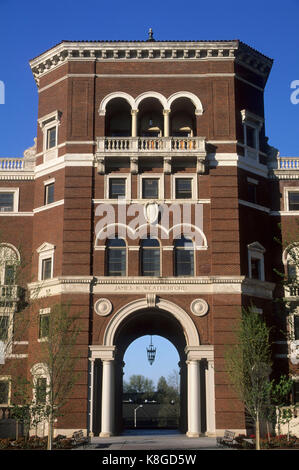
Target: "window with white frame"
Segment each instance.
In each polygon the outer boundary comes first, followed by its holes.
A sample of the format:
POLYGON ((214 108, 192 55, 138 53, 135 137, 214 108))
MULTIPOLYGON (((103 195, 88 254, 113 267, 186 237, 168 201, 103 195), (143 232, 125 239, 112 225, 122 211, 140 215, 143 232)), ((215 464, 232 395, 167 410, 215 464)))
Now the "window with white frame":
POLYGON ((19 188, 0 188, 0 215, 1 213, 10 212, 18 212, 19 200, 19 188))
POLYGON ((192 174, 175 174, 172 178, 172 199, 197 199, 197 183, 196 175, 192 174))
POLYGON ((51 180, 44 182, 44 203, 45 205, 50 204, 54 202, 54 195, 55 183, 55 179, 51 179, 51 180))
POLYGON ((254 243, 247 245, 248 251, 248 272, 249 278, 254 279, 265 281, 264 257, 265 249, 259 242, 254 242, 254 243))
POLYGON ((8 406, 10 405, 11 387, 11 378, 8 376, 0 376, 0 406, 8 406))
POLYGON ((252 158, 250 159, 258 160, 259 156, 259 151, 260 145, 259 140, 259 134, 264 122, 263 118, 252 113, 246 110, 242 110, 241 113, 244 132, 245 157, 252 158))
POLYGON ((131 190, 130 186, 131 182, 130 175, 120 174, 122 175, 107 175, 106 182, 106 198, 111 199, 115 199, 122 198, 131 199, 131 190))
POLYGON ((54 264, 54 256, 55 246, 49 243, 45 243, 36 250, 39 255, 38 276, 38 280, 45 280, 53 278, 54 264))
POLYGON ((291 212, 292 211, 298 212, 299 210, 299 188, 298 186, 296 187, 285 187, 284 190, 284 207, 285 211, 291 212))
POLYGON ((33 377, 33 398, 35 403, 42 404, 46 404, 49 391, 49 375, 47 371, 47 364, 39 363, 34 365, 31 369, 31 373, 33 377))
POLYGON ((38 121, 43 133, 43 153, 50 153, 47 155, 45 155, 45 160, 56 158, 58 155, 57 151, 53 153, 53 149, 56 149, 58 144, 58 131, 60 123, 61 117, 61 113, 57 110, 39 119, 38 121))
POLYGON ((163 174, 140 174, 139 177, 139 199, 164 199, 164 183, 163 174))
POLYGON ((38 331, 39 340, 45 340, 48 336, 49 332, 50 312, 50 308, 46 308, 44 309, 40 309, 39 314, 39 333, 38 331))

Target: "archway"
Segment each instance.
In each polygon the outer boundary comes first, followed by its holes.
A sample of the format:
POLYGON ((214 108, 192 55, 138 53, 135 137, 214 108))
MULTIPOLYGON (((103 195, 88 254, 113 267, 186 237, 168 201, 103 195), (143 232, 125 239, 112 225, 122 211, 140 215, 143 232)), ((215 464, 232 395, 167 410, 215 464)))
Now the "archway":
POLYGON ((179 352, 181 367, 181 400, 180 429, 190 437, 198 437, 203 431, 212 435, 215 431, 215 419, 214 370, 213 366, 214 356, 213 345, 200 345, 199 334, 191 317, 186 311, 173 302, 160 298, 152 293, 143 298, 133 301, 119 309, 111 318, 106 327, 103 340, 103 344, 90 346, 91 356, 91 377, 90 420, 89 427, 91 431, 103 437, 108 437, 114 434, 119 434, 122 430, 121 413, 123 361, 125 350, 132 341, 144 334, 159 334, 170 340, 179 352), (96 390, 100 391, 94 401, 94 382, 97 386, 96 390))
POLYGON ((176 348, 169 340, 160 335, 144 335, 131 342, 124 354, 123 371, 123 385, 122 408, 123 430, 130 433, 138 434, 147 430, 158 432, 167 430, 178 431, 180 422, 180 357, 176 348))

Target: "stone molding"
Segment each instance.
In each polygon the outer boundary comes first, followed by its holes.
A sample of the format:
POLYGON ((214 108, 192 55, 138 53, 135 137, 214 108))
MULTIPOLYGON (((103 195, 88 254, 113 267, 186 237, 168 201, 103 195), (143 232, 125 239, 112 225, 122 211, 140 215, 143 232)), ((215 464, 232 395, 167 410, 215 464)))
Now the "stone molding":
POLYGON ((237 40, 231 41, 157 41, 153 42, 143 41, 108 41, 80 42, 64 41, 47 51, 33 59, 29 62, 34 77, 38 85, 39 78, 46 74, 50 71, 64 64, 68 61, 179 61, 186 60, 190 61, 207 60, 235 60, 247 68, 264 77, 266 81, 272 66, 273 60, 269 58, 247 45, 237 40))

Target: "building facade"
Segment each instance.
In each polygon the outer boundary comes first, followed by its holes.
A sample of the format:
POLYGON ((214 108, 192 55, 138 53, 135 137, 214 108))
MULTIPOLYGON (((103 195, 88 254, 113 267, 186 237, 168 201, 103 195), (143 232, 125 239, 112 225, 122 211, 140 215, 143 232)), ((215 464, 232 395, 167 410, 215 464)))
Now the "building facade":
MULTIPOLYGON (((274 269, 296 271, 290 257, 296 245, 292 244, 284 250, 274 239, 275 235, 285 241, 296 228, 299 206, 299 158, 282 157, 269 145, 265 134, 264 91, 273 61, 240 41, 155 41, 151 34, 147 41, 62 42, 29 62, 38 90, 37 136, 33 147, 25 151, 23 159, 0 159, 1 271, 2 297, 10 296, 10 313, 2 311, 2 317, 19 313, 18 283, 12 279, 6 257, 30 259, 21 284, 32 299, 37 292, 38 303, 32 301, 28 334, 20 340, 14 341, 12 330, 1 334, 4 340, 11 336, 11 348, 1 372, 2 388, 7 390, 6 407, 10 404, 10 376, 4 367, 11 365, 30 379, 47 381, 47 372, 38 360, 39 343, 45 339, 43 329, 54 305, 69 302, 71 313, 80 313, 82 328, 76 349, 80 354, 77 370, 80 374, 63 416, 56 422, 56 432, 70 434, 79 428, 92 435, 109 436, 122 431, 122 373, 124 353, 131 342, 145 334, 158 334, 172 341, 180 356, 181 398, 180 429, 191 437, 222 434, 226 428, 242 433, 246 431, 245 412, 228 381, 225 371, 225 349, 232 341, 234 325, 243 308, 251 304, 267 319, 272 319, 279 278, 274 269)), ((290 301, 291 337, 276 339, 274 355, 275 368, 292 373, 298 400, 298 287, 286 293, 290 301)))

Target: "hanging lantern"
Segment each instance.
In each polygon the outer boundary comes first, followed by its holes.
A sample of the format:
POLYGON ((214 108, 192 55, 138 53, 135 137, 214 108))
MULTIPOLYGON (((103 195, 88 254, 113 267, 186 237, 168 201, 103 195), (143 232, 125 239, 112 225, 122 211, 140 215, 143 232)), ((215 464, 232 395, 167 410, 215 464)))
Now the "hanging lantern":
POLYGON ((152 365, 155 359, 156 353, 156 348, 153 346, 152 341, 152 335, 151 337, 151 341, 149 347, 147 347, 147 354, 148 360, 150 364, 151 365, 152 365))

